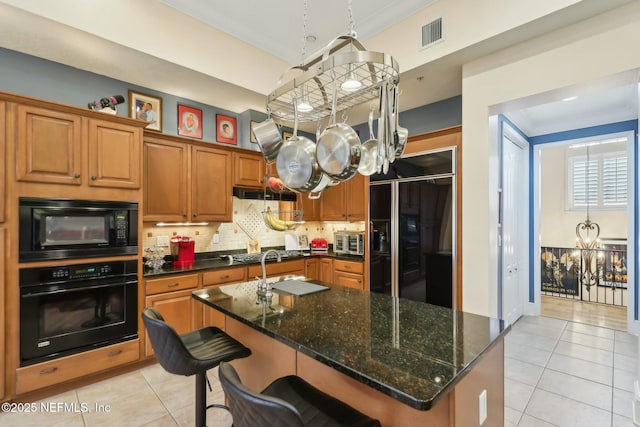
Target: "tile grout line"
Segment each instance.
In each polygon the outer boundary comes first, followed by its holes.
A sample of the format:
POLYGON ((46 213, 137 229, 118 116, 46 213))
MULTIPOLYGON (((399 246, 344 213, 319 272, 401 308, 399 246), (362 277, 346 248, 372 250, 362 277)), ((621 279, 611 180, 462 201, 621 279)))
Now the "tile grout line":
POLYGON ((565 321, 562 331, 558 337, 554 346, 550 353, 550 355, 546 362, 542 372, 535 385, 531 394, 527 400, 527 402, 522 413, 521 420, 525 413, 529 416, 532 416, 526 413, 534 393, 538 389, 538 385, 545 371, 554 352, 557 347, 559 341, 562 334, 566 329, 568 322, 565 321))
MULTIPOLYGON (((141 373, 142 376, 149 387, 157 398, 161 404, 165 409, 165 411, 172 419, 178 427, 182 427, 181 426, 180 422, 176 419, 174 415, 164 403, 163 401, 154 387, 151 383, 147 378, 146 376, 141 373)), ((164 416, 161 416, 157 418, 158 419, 162 418, 164 416)), ((153 420, 150 421, 152 422, 156 420, 156 419, 153 420)))

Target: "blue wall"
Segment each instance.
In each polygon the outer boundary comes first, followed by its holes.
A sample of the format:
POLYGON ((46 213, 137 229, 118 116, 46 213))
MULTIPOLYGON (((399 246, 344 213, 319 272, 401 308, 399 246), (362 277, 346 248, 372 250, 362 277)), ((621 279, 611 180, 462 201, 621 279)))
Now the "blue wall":
MULTIPOLYGON (((151 89, 130 84, 125 82, 10 50, 0 48, 0 90, 85 108, 89 102, 111 95, 123 95, 128 101, 128 91, 132 90, 162 98, 162 131, 167 134, 177 135, 177 103, 186 104, 203 110, 203 141, 215 141, 215 115, 219 113, 236 117, 238 121, 238 147, 258 150, 258 145, 249 143, 249 128, 251 120, 261 121, 266 118, 266 113, 250 110, 238 114, 151 89)), ((458 96, 400 113, 399 123, 409 129, 409 134, 413 135, 462 124, 462 97, 458 96)), ((354 126, 367 140, 369 133, 367 123, 354 126)), ((128 103, 118 109, 118 115, 128 116, 128 103)), ((307 135, 314 139, 315 135, 307 135)))

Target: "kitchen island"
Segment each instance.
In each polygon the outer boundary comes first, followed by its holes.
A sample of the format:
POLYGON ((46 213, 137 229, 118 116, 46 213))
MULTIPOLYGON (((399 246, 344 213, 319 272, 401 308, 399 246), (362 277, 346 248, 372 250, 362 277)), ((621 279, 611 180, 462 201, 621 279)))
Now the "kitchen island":
MULTIPOLYGON (((192 294, 195 299, 224 314, 226 332, 252 349, 252 357, 232 362, 246 385, 258 391, 280 376, 296 374, 323 390, 382 422, 386 426, 502 426, 504 422, 503 409, 504 396, 503 385, 503 337, 509 329, 502 321, 432 305, 324 283, 327 289, 301 297, 276 290, 270 303, 256 295, 258 280, 197 290, 192 294), (487 418, 481 424, 483 410, 487 418)), ((305 280, 299 276, 286 279, 305 280)))

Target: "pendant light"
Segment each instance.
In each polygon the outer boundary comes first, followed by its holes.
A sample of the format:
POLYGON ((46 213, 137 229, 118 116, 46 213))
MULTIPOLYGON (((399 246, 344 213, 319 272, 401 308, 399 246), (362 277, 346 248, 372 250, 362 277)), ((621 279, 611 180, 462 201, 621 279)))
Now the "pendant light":
POLYGON ((296 104, 297 110, 304 113, 313 111, 314 109, 313 105, 310 102, 308 94, 306 85, 303 85, 301 91, 301 97, 297 99, 297 103, 296 104))
POLYGON ((349 64, 348 68, 349 70, 346 78, 341 85, 341 89, 346 91, 351 92, 359 90, 362 86, 362 81, 358 80, 353 68, 353 64, 349 64))

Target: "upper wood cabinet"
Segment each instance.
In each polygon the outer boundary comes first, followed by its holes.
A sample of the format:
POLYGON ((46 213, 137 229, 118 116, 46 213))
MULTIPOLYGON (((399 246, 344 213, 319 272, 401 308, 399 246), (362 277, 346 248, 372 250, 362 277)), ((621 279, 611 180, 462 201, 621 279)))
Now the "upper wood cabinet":
POLYGON ((233 218, 232 193, 232 153, 225 150, 196 146, 192 146, 191 159, 191 221, 202 221, 231 222, 233 218))
POLYGON ((153 138, 145 137, 143 156, 143 217, 144 221, 157 221, 180 222, 187 221, 188 201, 188 184, 189 146, 183 143, 153 138))
POLYGON ((320 206, 322 195, 320 199, 309 199, 308 193, 299 193, 297 196, 299 201, 297 205, 302 207, 303 211, 303 220, 308 221, 320 221, 320 206))
POLYGON ((6 183, 7 153, 5 134, 6 136, 5 127, 5 118, 6 102, 0 102, 0 152, 3 159, 0 163, 0 223, 5 222, 6 201, 5 203, 6 195, 6 183))
POLYGON ((141 176, 140 169, 142 138, 142 130, 125 125, 90 119, 88 123, 89 133, 89 185, 97 187, 108 187, 136 189, 140 187, 141 176))
POLYGON ((209 221, 228 222, 232 220, 232 153, 226 150, 193 145, 178 140, 174 137, 156 137, 146 136, 144 144, 144 212, 143 217, 144 221, 191 222, 209 221))
POLYGON ((354 177, 347 181, 330 187, 323 192, 320 203, 320 219, 327 221, 364 221, 366 214, 367 187, 368 179, 357 172, 354 177))
POLYGON ((248 187, 263 188, 265 183, 265 170, 266 164, 262 153, 258 152, 233 152, 234 178, 234 185, 244 187, 248 187))
POLYGON ((16 108, 16 181, 82 186, 134 189, 140 188, 140 163, 142 130, 138 127, 90 118, 67 112, 19 104, 16 108))
POLYGON ((78 115, 25 105, 18 105, 16 113, 16 180, 22 181, 58 184, 81 185, 82 161, 82 118, 78 115))

